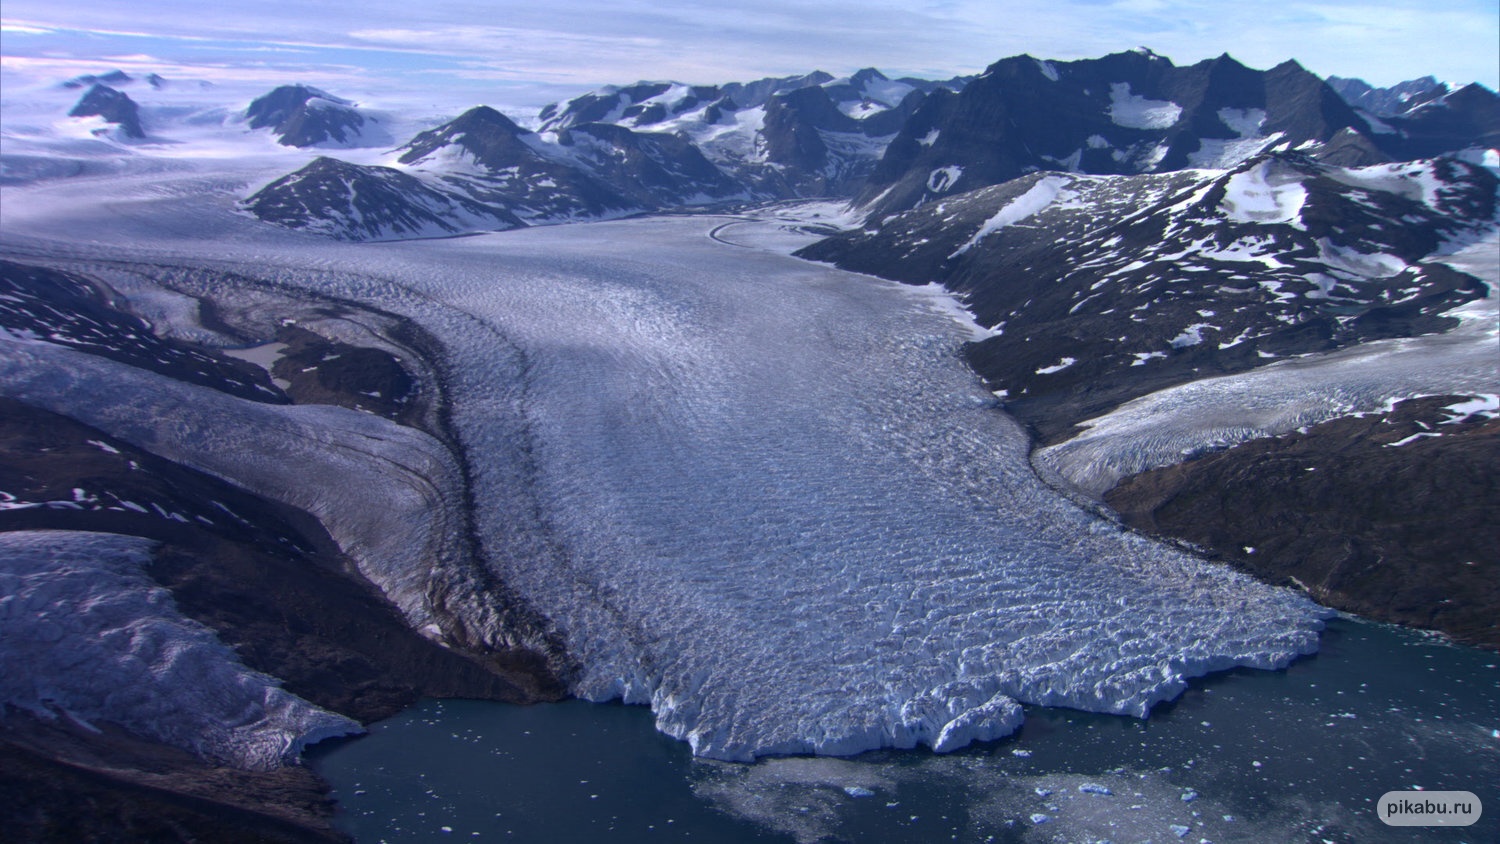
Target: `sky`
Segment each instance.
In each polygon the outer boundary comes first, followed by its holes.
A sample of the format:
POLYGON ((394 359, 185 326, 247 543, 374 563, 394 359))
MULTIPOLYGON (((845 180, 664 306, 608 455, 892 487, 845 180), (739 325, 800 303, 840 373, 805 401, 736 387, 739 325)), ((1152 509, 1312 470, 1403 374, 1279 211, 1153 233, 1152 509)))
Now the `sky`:
POLYGON ((1059 60, 1086 59, 1143 45, 1183 65, 1227 52, 1248 66, 1265 69, 1292 58, 1319 75, 1355 76, 1381 86, 1430 74, 1444 81, 1500 87, 1500 0, 1009 0, 743 0, 719 5, 692 0, 418 0, 364 0, 359 4, 318 0, 242 0, 234 3, 170 0, 5 0, 0 12, 0 66, 10 78, 59 79, 112 68, 223 83, 278 84, 304 81, 350 97, 423 97, 465 103, 535 107, 600 87, 646 79, 711 84, 825 70, 839 76, 871 65, 888 74, 940 79, 980 72, 995 60, 1022 53, 1059 60))

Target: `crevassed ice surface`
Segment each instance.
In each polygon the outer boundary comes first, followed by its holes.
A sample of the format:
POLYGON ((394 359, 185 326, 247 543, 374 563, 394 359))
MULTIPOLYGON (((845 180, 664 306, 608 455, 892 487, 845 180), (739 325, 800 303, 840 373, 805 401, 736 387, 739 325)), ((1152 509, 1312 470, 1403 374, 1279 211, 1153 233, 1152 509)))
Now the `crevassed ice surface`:
MULTIPOLYGON (((1037 479, 1027 463, 1027 441, 956 354, 969 330, 901 286, 711 239, 715 218, 661 218, 521 231, 452 240, 348 246, 277 233, 199 209, 188 230, 218 227, 211 245, 191 238, 132 246, 361 299, 418 320, 446 344, 454 418, 471 464, 478 529, 499 576, 551 619, 578 664, 572 687, 581 697, 651 704, 661 730, 688 741, 699 755, 738 760, 771 753, 851 753, 880 746, 950 748, 1011 732, 1022 719, 1018 701, 1144 716, 1152 704, 1177 695, 1186 677, 1242 664, 1270 669, 1315 649, 1322 610, 1304 598, 1129 534, 1060 497, 1037 479)), ((101 210, 88 226, 142 237, 188 224, 192 201, 137 203, 115 223, 101 210)))
POLYGON ((253 769, 267 769, 294 762, 304 746, 332 736, 362 732, 358 723, 319 708, 282 689, 276 679, 248 669, 210 629, 179 614, 169 593, 143 572, 153 542, 141 538, 99 533, 38 530, 0 533, 0 700, 53 719, 59 709, 78 721, 107 720, 215 761, 253 769))

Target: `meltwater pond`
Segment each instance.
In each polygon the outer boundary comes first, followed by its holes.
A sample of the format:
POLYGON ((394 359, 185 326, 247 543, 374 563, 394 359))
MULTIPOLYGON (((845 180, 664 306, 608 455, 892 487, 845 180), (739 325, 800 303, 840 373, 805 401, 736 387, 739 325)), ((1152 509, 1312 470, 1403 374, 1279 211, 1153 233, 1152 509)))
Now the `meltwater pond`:
POLYGON ((1031 706, 1018 735, 951 753, 879 751, 848 759, 784 757, 743 764, 694 759, 685 745, 656 732, 647 708, 579 702, 525 708, 469 701, 431 701, 373 728, 370 736, 313 749, 310 764, 332 783, 343 810, 338 823, 359 841, 940 841, 1481 842, 1500 838, 1500 656, 1394 627, 1338 618, 1330 623, 1319 655, 1298 661, 1283 672, 1239 670, 1195 681, 1181 699, 1155 709, 1148 720, 1031 706), (1389 790, 1472 790, 1487 806, 1477 825, 1460 829, 1386 827, 1375 817, 1375 799, 1389 790))

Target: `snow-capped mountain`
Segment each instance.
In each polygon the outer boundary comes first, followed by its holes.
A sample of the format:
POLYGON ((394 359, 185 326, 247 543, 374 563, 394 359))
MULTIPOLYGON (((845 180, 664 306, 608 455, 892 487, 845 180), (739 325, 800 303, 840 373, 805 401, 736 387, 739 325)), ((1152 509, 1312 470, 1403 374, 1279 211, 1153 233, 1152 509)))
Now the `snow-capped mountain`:
MULTIPOLYGON (((976 80, 893 80, 871 68, 840 79, 818 73, 720 87, 653 81, 603 89, 542 109, 535 133, 484 106, 418 136, 401 149, 398 161, 430 191, 453 197, 435 205, 432 196, 413 197, 413 204, 450 221, 442 228, 465 231, 484 215, 433 210, 442 205, 493 207, 530 224, 572 221, 721 201, 852 196, 859 214, 874 219, 1041 171, 1121 175, 1233 168, 1260 154, 1291 151, 1334 166, 1355 167, 1459 153, 1482 163, 1485 149, 1500 146, 1500 98, 1477 84, 1447 93, 1412 83, 1414 108, 1382 118, 1349 105, 1333 87, 1291 60, 1267 71, 1248 68, 1227 55, 1184 68, 1143 49, 1090 60, 1057 63, 1020 55, 997 62, 976 80)), ((396 228, 378 237, 411 236, 410 229, 396 228)), ((273 204, 286 209, 296 202, 283 196, 273 204)), ((362 227, 331 226, 351 236, 362 227)))
POLYGON ((638 132, 613 124, 585 123, 546 133, 530 132, 493 109, 481 105, 445 124, 421 133, 396 151, 395 168, 351 164, 323 158, 263 188, 247 199, 244 207, 268 222, 349 239, 382 239, 510 228, 520 224, 549 223, 616 217, 639 211, 715 202, 743 196, 744 190, 710 162, 691 143, 671 134, 638 132))
POLYGON ((126 138, 141 139, 146 137, 140 118, 138 106, 128 95, 104 84, 95 83, 68 113, 69 117, 98 117, 118 128, 118 132, 126 138))
POLYGON ((1335 167, 1299 153, 1273 153, 1254 157, 1229 170, 1105 176, 1058 172, 1040 173, 941 200, 809 247, 799 254, 850 269, 921 284, 935 280, 964 297, 980 324, 995 331, 968 353, 976 368, 1009 397, 1008 408, 1048 438, 1067 434, 1073 425, 1143 393, 1213 374, 1241 371, 1281 358, 1396 336, 1422 335, 1457 324, 1440 314, 1485 294, 1485 285, 1444 265, 1423 261, 1496 230, 1497 178, 1484 168, 1453 159, 1353 168, 1335 167))
POLYGON ((1369 124, 1321 80, 1291 60, 1268 71, 1251 70, 1227 55, 1182 68, 1148 51, 1130 51, 1092 60, 1053 62, 1021 56, 1000 60, 956 95, 930 97, 896 138, 857 200, 874 215, 888 215, 938 198, 1007 181, 1041 169, 1097 174, 1157 173, 1184 169, 1230 167, 1270 149, 1296 149, 1342 165, 1364 165, 1390 160, 1374 144, 1369 124))
POLYGON ((357 108, 355 103, 310 86, 291 85, 279 87, 251 102, 243 115, 250 129, 270 129, 282 145, 297 147, 320 146, 353 146, 359 144, 367 119, 357 108))
POLYGON ((1450 87, 1431 76, 1406 81, 1387 88, 1377 88, 1361 79, 1330 76, 1325 81, 1352 106, 1376 117, 1391 117, 1401 115, 1421 105, 1441 98, 1450 92, 1450 87))
POLYGON ((1435 156, 1453 152, 1466 152, 1476 158, 1482 158, 1485 151, 1500 148, 1500 96, 1478 84, 1469 84, 1398 115, 1371 122, 1378 141, 1398 160, 1435 156))
POLYGON ((475 230, 502 231, 523 224, 502 206, 481 205, 456 193, 437 190, 407 172, 387 167, 359 165, 321 156, 301 169, 270 183, 243 202, 243 207, 261 220, 297 230, 326 235, 341 240, 368 240, 449 235, 475 230))
POLYGON ((942 82, 912 79, 891 80, 872 67, 840 79, 820 71, 803 76, 766 79, 720 86, 694 86, 671 82, 643 82, 624 87, 608 87, 542 110, 541 129, 554 131, 587 122, 610 123, 638 130, 671 133, 690 141, 712 161, 764 198, 847 194, 859 186, 894 135, 927 93, 941 87, 959 89, 967 80, 959 78, 942 82))
MULTIPOLYGON (((83 74, 60 83, 62 88, 71 89, 89 88, 97 84, 115 87, 126 85, 135 82, 134 78, 123 71, 116 69, 99 74, 83 74)), ((156 74, 152 74, 153 79, 161 79, 156 74)), ((153 81, 153 87, 158 87, 153 81)))

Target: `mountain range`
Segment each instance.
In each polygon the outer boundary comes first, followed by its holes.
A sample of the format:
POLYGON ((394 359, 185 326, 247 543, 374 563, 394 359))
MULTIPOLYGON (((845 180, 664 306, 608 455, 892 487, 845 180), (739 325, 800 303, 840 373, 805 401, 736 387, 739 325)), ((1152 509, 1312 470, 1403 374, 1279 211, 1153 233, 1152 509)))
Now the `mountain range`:
MULTIPOLYGON (((326 238, 356 242, 436 238, 690 210, 723 215, 729 228, 752 206, 816 199, 839 210, 788 219, 803 259, 918 287, 937 284, 962 306, 972 337, 960 353, 983 382, 979 406, 1001 408, 1029 434, 1035 474, 1129 530, 1154 536, 1335 607, 1500 648, 1500 590, 1491 515, 1500 504, 1500 388, 1492 348, 1500 205, 1500 98, 1479 84, 1452 86, 1428 77, 1381 89, 1356 79, 1320 78, 1293 61, 1257 71, 1226 55, 1184 67, 1141 49, 1082 61, 1003 58, 979 74, 938 81, 889 77, 872 68, 713 85, 658 81, 600 88, 516 119, 484 104, 435 120, 398 114, 302 84, 184 116, 146 98, 185 83, 116 71, 47 84, 72 122, 56 156, 7 150, 3 185, 75 176, 113 178, 104 156, 147 149, 169 160, 183 127, 256 150, 257 167, 202 178, 252 245, 305 250, 253 280, 199 257, 107 258, 8 239, 0 271, 0 329, 22 377, 34 346, 99 360, 141 382, 276 410, 307 410, 308 441, 361 419, 339 454, 364 455, 400 480, 419 463, 441 480, 390 493, 422 515, 379 535, 399 545, 442 514, 453 543, 385 581, 369 573, 334 517, 275 495, 302 467, 254 463, 261 490, 13 395, 0 396, 0 534, 18 560, 62 559, 27 531, 113 532, 162 544, 153 557, 131 543, 99 543, 92 558, 170 592, 182 614, 208 627, 264 682, 336 714, 297 735, 334 735, 433 695, 541 702, 568 694, 566 649, 544 619, 479 559, 472 473, 444 397, 460 393, 421 323, 337 292, 381 288, 388 301, 426 307, 451 291, 348 276, 321 263, 326 238), (1413 386, 1370 396, 1355 367, 1409 369, 1413 386), (1425 386, 1453 364, 1475 370, 1463 389, 1425 386), (1207 433, 1172 428, 1185 407, 1222 423, 1207 433), (1286 395, 1318 377, 1321 405, 1286 395), (489 590, 473 611, 465 577, 489 590), (419 431, 426 449, 398 450, 419 431)), ((0 743, 0 763, 30 772, 18 804, 45 807, 47 828, 103 837, 119 817, 148 832, 160 817, 205 840, 244 820, 250 839, 331 840, 326 801, 312 775, 257 755, 258 771, 228 751, 199 752, 198 734, 107 732, 41 718, 17 722, 0 743), (69 827, 76 794, 99 809, 69 827)), ((701 341, 641 305, 664 368, 701 341)), ((136 183, 121 218, 148 204, 194 201, 136 183)), ((585 377, 521 359, 518 380, 585 377)), ((655 407, 635 393, 621 397, 620 419, 649 418, 655 407)), ((576 295, 608 305, 631 292, 601 284, 576 295)), ((363 494, 338 489, 333 514, 363 511, 363 494)), ((495 436, 534 472, 533 442, 495 436)), ((454 330, 505 340, 496 327, 466 316, 454 330)), ((933 445, 933 472, 963 475, 933 445)), ((515 397, 482 395, 505 418, 515 397)))
MULTIPOLYGON (((682 207, 806 197, 847 197, 865 217, 880 217, 1040 171, 1103 175, 1128 175, 1235 166, 1262 152, 1294 152, 1323 163, 1358 167, 1500 145, 1500 99, 1477 84, 1454 91, 1425 86, 1404 111, 1387 104, 1378 116, 1345 100, 1335 88, 1291 61, 1264 72, 1247 68, 1227 55, 1183 68, 1145 50, 1090 60, 1054 63, 1023 56, 998 61, 980 76, 937 82, 888 78, 871 68, 838 80, 822 73, 726 86, 647 83, 607 88, 544 108, 533 131, 481 106, 400 146, 392 164, 417 179, 406 198, 388 193, 384 203, 413 206, 396 217, 429 219, 433 228, 368 226, 349 205, 300 204, 295 196, 327 196, 336 189, 326 165, 309 165, 249 197, 246 207, 269 222, 354 239, 384 239, 505 228, 513 217, 535 225, 682 207), (474 201, 491 210, 488 215, 473 215, 474 201)), ((1373 103, 1369 88, 1346 90, 1373 103)))

